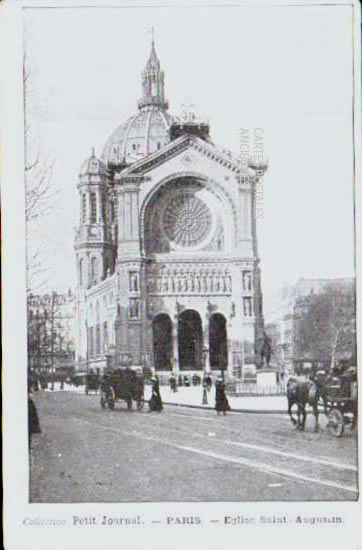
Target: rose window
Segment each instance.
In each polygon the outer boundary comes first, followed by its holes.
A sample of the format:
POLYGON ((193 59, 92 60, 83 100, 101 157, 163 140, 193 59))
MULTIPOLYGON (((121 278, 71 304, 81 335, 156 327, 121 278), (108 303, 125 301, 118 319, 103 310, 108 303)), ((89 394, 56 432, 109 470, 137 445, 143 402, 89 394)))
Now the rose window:
POLYGON ((166 207, 163 214, 163 225, 166 236, 169 240, 182 247, 191 247, 196 246, 205 239, 210 230, 212 219, 211 213, 206 204, 196 197, 191 194, 186 193, 181 195, 176 196, 166 207))

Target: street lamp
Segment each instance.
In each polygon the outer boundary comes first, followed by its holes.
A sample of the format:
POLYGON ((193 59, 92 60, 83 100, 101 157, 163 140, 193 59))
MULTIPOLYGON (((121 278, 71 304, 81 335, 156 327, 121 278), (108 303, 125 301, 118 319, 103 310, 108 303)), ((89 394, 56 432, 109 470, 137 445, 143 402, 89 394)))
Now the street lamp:
POLYGON ((207 362, 207 358, 209 350, 207 346, 204 346, 202 350, 202 355, 203 365, 204 375, 206 375, 207 362))

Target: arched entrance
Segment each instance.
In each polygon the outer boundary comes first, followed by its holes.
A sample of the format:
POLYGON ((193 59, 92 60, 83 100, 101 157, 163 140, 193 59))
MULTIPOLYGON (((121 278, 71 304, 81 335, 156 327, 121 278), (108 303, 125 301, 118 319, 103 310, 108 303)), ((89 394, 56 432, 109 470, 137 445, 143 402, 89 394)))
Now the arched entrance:
POLYGON ((227 369, 227 336, 226 319, 221 313, 216 313, 211 316, 209 324, 209 339, 210 361, 211 369, 227 369))
POLYGON ((155 366, 157 370, 172 370, 172 322, 170 318, 167 314, 159 314, 154 318, 152 323, 153 333, 153 349, 155 366))
POLYGON ((180 370, 193 370, 202 368, 202 347, 203 343, 202 330, 202 324, 200 316, 195 310, 185 310, 180 315, 178 323, 178 349, 180 370))

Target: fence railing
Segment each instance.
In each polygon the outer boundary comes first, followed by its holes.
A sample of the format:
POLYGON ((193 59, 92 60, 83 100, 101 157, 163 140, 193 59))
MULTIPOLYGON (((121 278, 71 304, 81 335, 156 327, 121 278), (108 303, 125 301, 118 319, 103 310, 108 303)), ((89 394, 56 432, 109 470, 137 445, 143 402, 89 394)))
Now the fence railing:
POLYGON ((279 384, 271 386, 260 386, 255 383, 232 382, 227 385, 227 393, 231 396, 243 396, 247 395, 254 396, 267 396, 286 395, 286 384, 279 384))

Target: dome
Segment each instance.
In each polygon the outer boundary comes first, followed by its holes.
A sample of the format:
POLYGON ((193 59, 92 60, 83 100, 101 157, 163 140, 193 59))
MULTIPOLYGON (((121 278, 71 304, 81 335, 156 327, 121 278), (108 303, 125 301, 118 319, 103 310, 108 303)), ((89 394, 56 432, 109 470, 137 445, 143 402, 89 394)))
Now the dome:
POLYGON ((165 110, 154 107, 149 108, 145 110, 141 110, 135 115, 131 117, 114 131, 108 139, 104 148, 102 158, 105 163, 117 164, 122 162, 131 163, 136 161, 143 157, 148 155, 163 147, 170 142, 170 136, 169 131, 173 118, 165 110))
POLYGON ((142 95, 138 103, 138 112, 115 130, 108 139, 103 150, 102 159, 107 164, 113 164, 132 163, 162 148, 170 142, 170 128, 173 118, 167 111, 168 105, 164 91, 165 78, 156 53, 154 41, 152 40, 150 56, 141 77, 142 95))
POLYGON ((79 176, 90 175, 100 175, 105 173, 106 168, 102 160, 98 159, 95 155, 94 149, 93 148, 91 156, 84 161, 81 166, 79 176))

